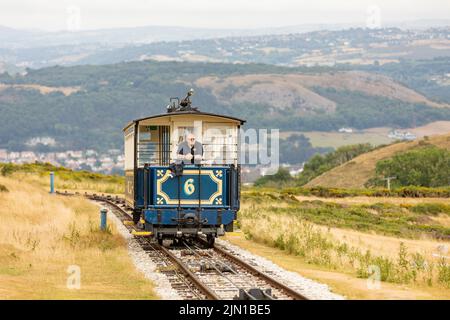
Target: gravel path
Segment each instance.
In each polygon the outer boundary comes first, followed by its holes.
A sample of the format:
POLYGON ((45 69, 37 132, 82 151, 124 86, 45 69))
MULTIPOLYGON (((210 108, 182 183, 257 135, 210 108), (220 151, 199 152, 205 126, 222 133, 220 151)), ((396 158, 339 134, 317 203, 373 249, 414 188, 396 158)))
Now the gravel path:
MULTIPOLYGON (((259 270, 264 272, 281 282, 289 286, 310 299, 317 300, 339 300, 346 299, 342 296, 331 292, 328 286, 306 278, 296 273, 285 270, 272 262, 264 258, 253 254, 222 239, 216 239, 216 243, 240 257, 259 270)), ((156 265, 140 246, 127 229, 116 216, 109 211, 108 214, 108 220, 114 223, 119 233, 126 239, 128 246, 128 251, 137 269, 144 274, 144 276, 153 282, 155 286, 155 290, 161 299, 168 300, 177 300, 182 298, 178 294, 172 287, 166 276, 158 272, 156 265)))

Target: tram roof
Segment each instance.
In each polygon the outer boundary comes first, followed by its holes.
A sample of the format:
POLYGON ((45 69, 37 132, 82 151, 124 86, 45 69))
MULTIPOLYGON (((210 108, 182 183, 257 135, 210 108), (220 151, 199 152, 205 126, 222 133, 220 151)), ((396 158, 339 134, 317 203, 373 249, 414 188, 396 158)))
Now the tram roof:
POLYGON ((142 118, 136 119, 130 122, 125 126, 124 131, 133 124, 144 120, 160 118, 168 117, 173 116, 191 115, 195 116, 197 115, 208 116, 212 116, 240 122, 242 124, 243 124, 247 121, 234 117, 228 116, 211 113, 202 112, 198 111, 192 111, 183 111, 173 112, 161 114, 154 115, 142 118))

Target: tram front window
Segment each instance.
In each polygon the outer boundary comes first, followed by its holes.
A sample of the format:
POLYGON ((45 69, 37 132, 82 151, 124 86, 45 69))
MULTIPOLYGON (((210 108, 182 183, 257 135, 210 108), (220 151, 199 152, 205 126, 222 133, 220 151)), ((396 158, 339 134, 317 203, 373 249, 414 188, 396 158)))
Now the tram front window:
POLYGON ((184 141, 179 144, 177 151, 177 162, 185 164, 201 164, 203 157, 203 147, 201 143, 197 141, 194 134, 187 131, 185 133, 185 137, 184 141))

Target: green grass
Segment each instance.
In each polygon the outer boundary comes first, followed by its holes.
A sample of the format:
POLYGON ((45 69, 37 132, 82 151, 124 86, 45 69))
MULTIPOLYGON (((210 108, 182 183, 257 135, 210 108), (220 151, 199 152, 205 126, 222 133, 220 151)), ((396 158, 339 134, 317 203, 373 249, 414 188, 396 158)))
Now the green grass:
POLYGON ((246 199, 238 217, 240 227, 247 239, 282 250, 289 254, 301 257, 308 264, 324 267, 328 269, 352 273, 361 278, 369 278, 374 267, 380 271, 380 281, 405 284, 414 283, 430 286, 436 284, 450 289, 450 266, 447 261, 435 262, 427 259, 421 253, 410 253, 402 241, 398 249, 397 257, 377 255, 370 251, 355 247, 334 238, 332 232, 319 229, 315 224, 366 231, 373 230, 380 233, 408 237, 418 236, 424 233, 438 230, 442 233, 450 234, 450 229, 439 226, 421 224, 415 219, 424 216, 395 205, 385 204, 345 206, 317 201, 309 201, 298 203, 288 199, 276 205, 273 204, 273 199, 269 196, 268 198, 246 199))
POLYGON ((57 167, 52 165, 48 163, 38 163, 17 165, 15 164, 8 163, 6 164, 0 164, 0 171, 1 175, 6 176, 10 175, 16 172, 39 174, 41 176, 48 175, 51 171, 58 175, 59 178, 63 180, 80 182, 84 180, 88 180, 102 182, 123 183, 124 179, 122 176, 114 175, 108 175, 90 172, 88 171, 74 171, 70 169, 63 167, 57 167))
POLYGON ((286 195, 296 195, 313 196, 327 198, 340 198, 364 196, 371 197, 393 197, 416 198, 422 198, 426 197, 433 198, 450 198, 450 187, 433 188, 425 187, 418 187, 414 186, 402 187, 389 190, 384 188, 356 189, 317 187, 284 187, 281 183, 278 188, 272 187, 257 187, 243 188, 244 193, 250 195, 256 195, 270 193, 280 193, 286 195))
POLYGON ((450 205, 442 204, 444 203, 421 203, 410 208, 411 211, 415 213, 421 214, 432 215, 436 215, 442 213, 446 213, 444 214, 450 215, 450 205))
POLYGON ((130 258, 125 239, 118 233, 114 223, 109 223, 106 231, 99 230, 99 222, 98 207, 82 197, 66 197, 48 194, 48 189, 36 183, 28 183, 31 179, 31 174, 25 177, 16 173, 11 177, 0 177, 1 183, 6 185, 10 191, 0 194, 0 280, 1 285, 0 299, 152 299, 157 298, 153 289, 153 285, 138 271, 130 258), (79 266, 81 273, 81 289, 72 291, 66 286, 69 275, 67 269, 73 265, 79 266))
POLYGON ((293 197, 287 195, 271 193, 266 193, 263 195, 259 194, 245 194, 243 200, 252 205, 256 206, 261 202, 266 203, 266 209, 276 214, 294 217, 306 221, 326 226, 356 230, 364 232, 369 232, 373 231, 379 234, 414 239, 419 238, 425 234, 435 238, 450 238, 450 228, 437 224, 430 218, 440 213, 450 215, 450 206, 439 203, 434 203, 420 204, 413 206, 400 205, 384 203, 368 204, 343 204, 328 202, 324 202, 319 200, 309 201, 298 201, 293 197), (287 205, 281 206, 273 204, 275 202, 283 202, 287 205))
POLYGON ((24 175, 30 179, 35 181, 41 185, 48 188, 49 184, 49 176, 50 172, 54 172, 55 176, 55 186, 57 191, 72 190, 80 190, 94 192, 112 193, 115 194, 123 193, 124 187, 124 177, 116 175, 108 175, 84 171, 75 171, 62 167, 57 167, 47 163, 38 163, 17 165, 7 163, 9 164, 0 164, 0 175, 7 177, 12 176, 20 177, 24 175))

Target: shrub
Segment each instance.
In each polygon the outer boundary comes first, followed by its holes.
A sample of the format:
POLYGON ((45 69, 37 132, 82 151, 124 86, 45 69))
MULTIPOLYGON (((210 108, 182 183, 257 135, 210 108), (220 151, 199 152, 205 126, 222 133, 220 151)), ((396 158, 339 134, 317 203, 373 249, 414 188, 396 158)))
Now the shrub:
POLYGON ((1 167, 0 172, 2 176, 6 176, 11 175, 14 171, 14 166, 15 165, 7 163, 9 164, 2 164, 1 167))
MULTIPOLYGON (((393 186, 407 186, 412 185, 416 186, 431 187, 447 186, 450 185, 450 151, 433 146, 425 146, 423 147, 398 154, 389 159, 379 161, 376 165, 376 173, 379 177, 394 176, 397 178, 393 181, 393 186)), ((380 185, 384 182, 380 179, 376 179, 371 182, 376 185, 380 185)), ((427 144, 422 140, 423 144, 427 144)))
POLYGON ((411 207, 410 210, 413 212, 421 214, 427 214, 436 215, 440 213, 450 214, 450 205, 448 205, 441 203, 422 203, 411 207))
POLYGON ((271 187, 269 186, 276 187, 285 186, 290 183, 291 183, 295 180, 294 179, 290 174, 288 170, 284 168, 279 168, 278 172, 272 175, 267 175, 260 178, 253 184, 256 186, 266 186, 271 187))
MULTIPOLYGON (((436 198, 450 198, 450 187, 442 187, 436 188, 411 186, 403 187, 390 190, 382 188, 364 189, 352 189, 330 188, 317 186, 317 187, 306 188, 302 187, 289 187, 281 190, 281 194, 313 196, 329 198, 339 198, 360 196, 377 197, 402 197, 421 198, 425 197, 436 198)), ((265 191, 275 191, 275 189, 265 189, 265 191)))
POLYGON ((445 259, 446 258, 441 258, 439 261, 437 266, 438 270, 438 281, 445 286, 450 288, 450 266, 445 259))

